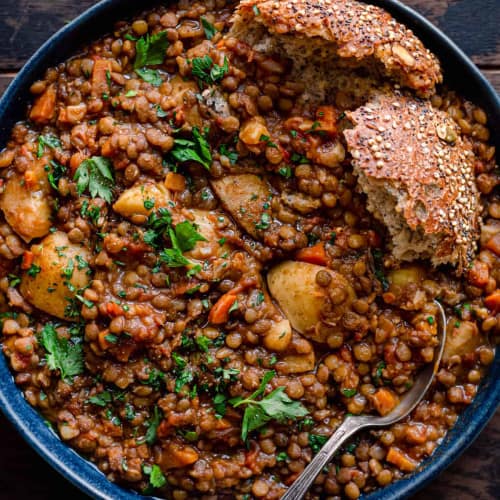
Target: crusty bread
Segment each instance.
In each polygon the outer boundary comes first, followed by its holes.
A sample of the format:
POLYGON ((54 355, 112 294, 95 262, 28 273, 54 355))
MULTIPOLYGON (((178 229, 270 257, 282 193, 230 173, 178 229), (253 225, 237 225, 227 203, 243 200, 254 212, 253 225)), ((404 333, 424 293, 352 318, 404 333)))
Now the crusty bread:
POLYGON ((359 184, 368 197, 368 209, 386 225, 392 236, 393 254, 398 260, 412 260, 418 258, 429 258, 434 265, 449 263, 458 266, 458 272, 463 272, 473 255, 479 233, 479 222, 480 202, 475 182, 473 166, 474 158, 470 143, 461 138, 457 125, 447 113, 433 108, 429 102, 398 94, 380 94, 354 112, 347 112, 347 117, 355 127, 344 131, 348 149, 352 156, 353 169, 358 176, 359 184))
POLYGON ((373 75, 380 74, 395 80, 401 85, 413 89, 422 97, 434 94, 436 84, 443 80, 438 60, 412 32, 381 8, 352 0, 242 0, 237 8, 231 33, 236 37, 247 42, 257 50, 287 54, 294 62, 296 73, 302 73, 302 81, 314 83, 315 91, 314 97, 321 101, 327 95, 330 82, 339 66, 369 68, 373 75), (321 67, 317 68, 316 62, 321 62, 321 67))

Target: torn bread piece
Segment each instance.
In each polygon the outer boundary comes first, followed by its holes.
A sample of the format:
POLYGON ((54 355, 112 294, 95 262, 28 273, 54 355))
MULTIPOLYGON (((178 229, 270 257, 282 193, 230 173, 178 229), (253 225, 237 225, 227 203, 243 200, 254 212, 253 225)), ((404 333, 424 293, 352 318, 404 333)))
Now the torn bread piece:
POLYGON ((391 78, 401 85, 412 89, 422 96, 431 96, 435 91, 435 85, 443 81, 439 61, 408 28, 396 21, 389 13, 378 7, 353 0, 290 0, 286 1, 268 0, 242 0, 238 7, 230 34, 250 44, 255 50, 267 53, 285 53, 294 63, 294 73, 303 74, 302 81, 310 83, 315 89, 317 99, 325 98, 339 66, 368 68, 374 75, 381 74, 391 78))
POLYGON ((380 94, 365 105, 353 112, 347 112, 347 118, 354 124, 354 128, 344 131, 348 150, 352 154, 354 171, 358 176, 358 183, 368 197, 368 209, 386 225, 392 237, 393 254, 398 260, 430 259, 434 265, 449 263, 458 266, 458 273, 463 272, 473 257, 479 232, 480 201, 473 170, 474 156, 470 143, 461 137, 457 125, 447 113, 433 108, 429 102, 397 94, 380 94))

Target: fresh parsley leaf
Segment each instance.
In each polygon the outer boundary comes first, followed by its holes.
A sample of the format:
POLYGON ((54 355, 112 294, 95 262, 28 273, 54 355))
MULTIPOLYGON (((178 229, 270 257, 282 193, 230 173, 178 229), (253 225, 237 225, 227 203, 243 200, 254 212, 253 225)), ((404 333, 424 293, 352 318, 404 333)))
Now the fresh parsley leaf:
POLYGON ((217 418, 222 418, 225 414, 227 410, 226 403, 227 402, 227 398, 224 394, 220 393, 217 393, 213 399, 213 403, 217 418))
POLYGON ((166 32, 163 31, 151 36, 148 33, 146 36, 139 39, 136 44, 136 58, 134 64, 134 69, 142 68, 151 65, 158 65, 163 63, 165 56, 165 52, 169 44, 166 32))
POLYGON ((267 212, 263 212, 265 213, 262 213, 260 222, 259 222, 255 224, 255 228, 259 230, 265 230, 269 228, 271 221, 271 217, 267 212))
POLYGON ((160 467, 156 464, 152 465, 143 465, 142 470, 145 475, 149 476, 150 487, 156 488, 160 488, 164 486, 167 482, 165 477, 160 467))
POLYGON ((383 255, 381 251, 377 249, 372 251, 372 253, 374 264, 374 272, 375 276, 380 282, 384 291, 387 291, 389 288, 389 283, 384 273, 383 268, 383 255))
POLYGON ((201 22, 204 29, 206 38, 210 41, 215 35, 218 31, 205 17, 201 17, 201 22))
POLYGON ((211 339, 203 335, 202 335, 195 338, 195 341, 201 351, 205 352, 209 352, 208 351, 211 344, 211 339))
POLYGON ((357 390, 355 389, 342 389, 342 393, 345 397, 350 398, 356 395, 357 394, 357 390))
POLYGON ((27 271, 27 274, 32 277, 34 277, 41 272, 41 267, 33 263, 27 271))
POLYGON ((169 267, 173 268, 184 267, 190 264, 190 261, 182 255, 182 253, 176 247, 171 249, 165 249, 161 251, 159 255, 160 261, 167 265, 169 267))
POLYGON ((199 163, 204 166, 208 170, 210 170, 212 161, 212 156, 209 145, 205 137, 200 132, 195 126, 193 129, 193 140, 179 138, 174 140, 174 147, 170 155, 177 161, 181 163, 192 161, 199 163))
POLYGON ((231 151, 229 150, 227 145, 226 144, 222 144, 219 149, 220 154, 227 157, 232 165, 236 164, 239 158, 239 154, 235 151, 231 151))
POLYGON ((163 417, 159 408, 156 405, 153 410, 153 417, 149 420, 147 429, 144 440, 147 444, 152 445, 156 442, 157 436, 157 430, 160 424, 163 417))
POLYGON ((48 323, 42 328, 40 339, 41 344, 47 352, 46 358, 48 369, 55 370, 59 370, 61 374, 62 379, 67 382, 71 381, 73 377, 82 373, 84 369, 83 352, 82 345, 74 343, 65 338, 59 338, 57 332, 52 324, 48 323))
POLYGON ((315 434, 309 433, 309 444, 313 452, 313 453, 317 454, 321 449, 328 439, 328 437, 326 436, 315 434))
POLYGON ((198 233, 195 227, 192 223, 188 221, 184 221, 176 225, 174 230, 175 234, 176 244, 181 251, 184 252, 192 250, 195 246, 198 241, 208 241, 199 233, 198 233))
POLYGON ((159 71, 151 69, 137 68, 135 71, 141 79, 148 83, 152 84, 154 86, 158 87, 162 85, 163 81, 159 71))
POLYGON ((109 391, 105 391, 101 393, 91 397, 87 400, 88 402, 101 407, 105 407, 107 404, 112 402, 112 397, 110 392, 109 391))
POLYGON ((293 172, 290 166, 284 166, 286 167, 281 167, 278 172, 280 175, 287 179, 291 178, 293 174, 293 172))
POLYGON ((130 98, 137 96, 137 91, 133 90, 130 90, 126 92, 125 97, 130 98))
POLYGON ((275 371, 270 371, 265 374, 259 387, 252 395, 245 399, 238 397, 229 401, 235 408, 242 405, 246 405, 242 423, 241 439, 245 442, 249 433, 254 430, 261 427, 271 420, 276 420, 280 422, 305 416, 309 413, 301 403, 291 400, 285 392, 285 387, 279 387, 263 398, 259 402, 255 399, 263 394, 268 383, 275 375, 275 371))
POLYGON ((82 162, 76 171, 74 179, 77 183, 77 191, 80 196, 88 189, 92 198, 99 197, 110 203, 112 199, 112 188, 114 184, 114 180, 111 161, 107 158, 94 156, 82 162))
POLYGON ((222 66, 215 64, 210 56, 207 55, 202 57, 196 57, 191 61, 192 67, 192 73, 198 80, 200 87, 204 84, 213 85, 221 81, 228 72, 229 70, 229 62, 226 56, 222 66))
POLYGON ((174 390, 177 394, 181 391, 184 386, 192 382, 194 378, 193 374, 192 373, 189 369, 184 369, 186 370, 181 371, 177 377, 176 376, 176 380, 174 390))
POLYGON ((50 160, 50 166, 51 168, 48 174, 48 179, 49 183, 54 190, 58 191, 58 183, 61 178, 66 174, 67 168, 54 160, 50 160))
POLYGON ((282 461, 286 461, 289 457, 287 453, 283 451, 283 452, 278 453, 276 459, 278 462, 282 461))
POLYGON ((41 158, 44 154, 45 146, 54 149, 61 148, 61 144, 60 140, 56 136, 50 135, 41 135, 38 137, 37 158, 41 158))

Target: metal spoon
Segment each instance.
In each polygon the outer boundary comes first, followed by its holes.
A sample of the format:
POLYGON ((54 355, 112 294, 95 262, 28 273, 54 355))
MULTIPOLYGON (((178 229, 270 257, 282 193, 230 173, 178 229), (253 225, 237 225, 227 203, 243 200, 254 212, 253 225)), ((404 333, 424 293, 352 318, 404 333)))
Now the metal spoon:
POLYGON ((420 402, 429 388, 439 367, 443 352, 446 338, 446 317, 443 308, 439 302, 435 301, 439 312, 439 328, 438 335, 440 343, 435 358, 434 364, 426 366, 419 374, 417 379, 411 389, 402 397, 400 402, 394 410, 385 416, 348 416, 323 447, 283 496, 281 500, 301 500, 309 489, 311 485, 319 474, 346 440, 358 431, 368 427, 381 427, 393 424, 407 416, 420 402))

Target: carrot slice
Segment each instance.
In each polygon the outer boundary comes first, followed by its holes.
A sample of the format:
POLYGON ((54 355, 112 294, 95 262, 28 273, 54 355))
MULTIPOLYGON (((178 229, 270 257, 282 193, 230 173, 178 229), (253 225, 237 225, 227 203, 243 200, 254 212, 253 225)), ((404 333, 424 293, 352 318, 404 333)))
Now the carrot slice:
POLYGON ((25 251, 23 254, 22 260, 21 267, 22 270, 26 270, 30 269, 33 263, 34 259, 34 253, 30 251, 25 251))
POLYGON ((112 68, 111 61, 103 59, 97 59, 94 63, 92 74, 91 82, 92 90, 92 96, 101 98, 105 94, 109 91, 109 86, 108 82, 109 78, 112 68))
POLYGON ((399 449, 395 447, 391 447, 388 452, 386 457, 386 461, 393 464, 401 470, 407 472, 413 471, 416 467, 417 463, 407 455, 399 449))
POLYGON ((31 110, 30 115, 30 119, 34 122, 43 124, 47 123, 54 118, 55 114, 56 98, 57 97, 56 88, 55 84, 51 84, 45 91, 36 101, 31 110))
POLYGON ((215 324, 221 324, 226 323, 229 319, 229 311, 232 306, 236 302, 237 298, 236 294, 229 292, 224 295, 220 297, 211 310, 208 318, 210 323, 215 324))
POLYGON ((319 243, 311 247, 307 247, 300 250, 296 253, 296 260, 300 261, 323 266, 326 266, 328 262, 326 251, 323 243, 319 243))
POLYGON ((468 281, 474 286, 480 287, 480 288, 484 287, 488 284, 489 278, 489 269, 487 264, 481 261, 475 260, 471 268, 468 273, 468 281))
POLYGON ((373 404, 375 408, 382 416, 386 415, 392 411, 398 403, 398 399, 396 395, 390 390, 386 388, 381 388, 373 394, 372 399, 373 404))
POLYGON ((488 241, 485 246, 488 250, 490 250, 496 254, 496 255, 500 255, 500 232, 499 232, 488 241))
POLYGON ((491 294, 485 298, 484 302, 487 307, 493 312, 496 314, 500 309, 500 290, 498 289, 491 294))

